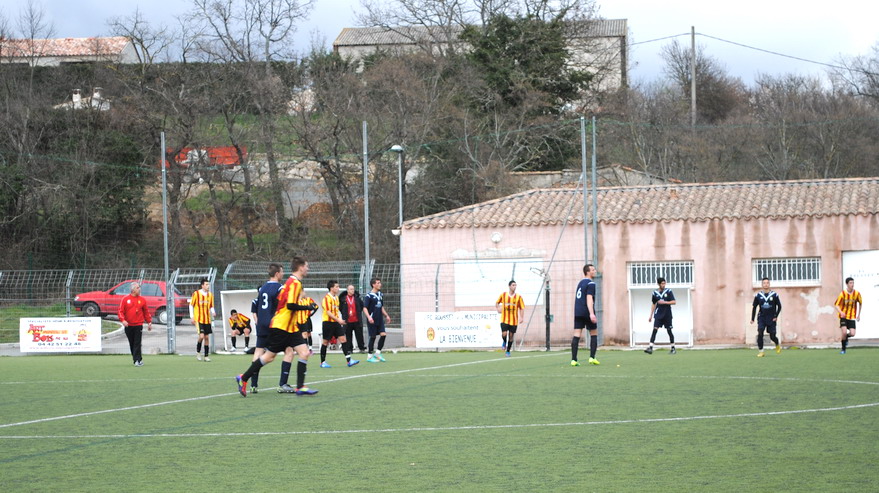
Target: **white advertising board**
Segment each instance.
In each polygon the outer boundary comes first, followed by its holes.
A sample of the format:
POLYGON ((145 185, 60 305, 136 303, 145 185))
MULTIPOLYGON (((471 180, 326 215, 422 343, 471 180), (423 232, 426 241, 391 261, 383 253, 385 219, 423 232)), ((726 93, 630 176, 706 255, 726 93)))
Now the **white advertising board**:
POLYGON ((100 352, 102 348, 101 341, 101 321, 99 317, 73 317, 69 318, 20 318, 20 352, 27 353, 78 352, 100 352))
POLYGON ((458 312, 416 312, 416 348, 458 348, 501 347, 502 341, 499 318, 499 314, 495 311, 462 311, 458 312))

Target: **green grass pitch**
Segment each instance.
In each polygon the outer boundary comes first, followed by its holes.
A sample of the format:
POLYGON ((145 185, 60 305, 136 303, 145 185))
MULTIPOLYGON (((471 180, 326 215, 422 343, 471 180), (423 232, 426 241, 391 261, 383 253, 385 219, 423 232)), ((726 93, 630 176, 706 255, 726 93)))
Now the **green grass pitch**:
POLYGON ((589 350, 581 349, 582 367, 569 367, 569 352, 516 352, 508 359, 501 352, 386 353, 387 362, 346 368, 340 354, 329 355, 330 369, 319 369, 316 354, 309 365, 308 384, 321 392, 312 398, 277 394, 279 360, 263 368, 259 394, 241 398, 232 377, 248 367, 249 355, 214 356, 210 363, 178 355, 146 356, 144 367, 135 368, 128 356, 37 356, 0 358, 0 472, 3 491, 295 491, 336 492, 366 491, 583 492, 632 491, 877 491, 879 479, 879 348, 856 348, 841 356, 838 350, 789 350, 757 359, 755 350, 680 350, 676 356, 659 349, 651 356, 639 351, 599 351, 600 366, 585 365, 589 350))

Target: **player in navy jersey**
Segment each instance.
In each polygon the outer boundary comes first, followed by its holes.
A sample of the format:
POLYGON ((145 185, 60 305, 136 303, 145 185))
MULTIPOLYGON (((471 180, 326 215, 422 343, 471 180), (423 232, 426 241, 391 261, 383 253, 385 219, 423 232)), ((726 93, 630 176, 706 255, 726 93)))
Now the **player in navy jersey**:
POLYGON ((363 310, 368 324, 368 349, 369 355, 367 362, 373 363, 386 361, 381 353, 386 339, 385 323, 390 323, 391 319, 383 307, 383 295, 381 291, 382 283, 380 279, 373 278, 370 283, 372 290, 364 297, 364 306, 363 310), (377 336, 378 338, 378 346, 373 346, 377 336), (377 347, 375 353, 373 353, 373 347, 377 347))
MULTIPOLYGON (((257 297, 254 301, 255 307, 254 313, 256 322, 256 344, 252 361, 256 361, 265 351, 269 336, 271 320, 277 310, 278 295, 283 286, 280 281, 283 277, 283 269, 281 265, 274 263, 270 263, 268 271, 270 279, 259 288, 257 297)), ((258 385, 259 371, 256 371, 251 378, 251 393, 258 393, 258 385)))
POLYGON ((768 332, 771 340, 775 345, 775 350, 778 355, 781 351, 780 341, 777 337, 776 330, 777 319, 781 311, 782 307, 778 294, 770 290, 770 281, 768 277, 764 277, 761 281, 762 290, 756 294, 752 305, 751 324, 755 323, 755 315, 759 308, 759 315, 757 316, 758 328, 757 345, 758 343, 758 357, 764 357, 763 343, 764 330, 768 332))
POLYGON ((655 340, 659 327, 665 327, 667 331, 671 345, 670 354, 676 354, 674 334, 673 335, 672 312, 671 306, 676 304, 676 300, 672 291, 666 287, 666 280, 661 277, 657 278, 658 289, 652 293, 652 303, 651 312, 647 322, 654 321, 649 346, 644 352, 648 354, 652 354, 655 340))
POLYGON ((597 347, 597 317, 595 309, 596 284, 593 280, 597 272, 593 264, 586 264, 583 268, 584 277, 578 284, 575 297, 574 328, 571 346, 572 356, 571 366, 580 366, 577 355, 582 332, 584 328, 589 331, 590 339, 590 356, 588 362, 593 365, 600 365, 599 361, 595 358, 597 347))

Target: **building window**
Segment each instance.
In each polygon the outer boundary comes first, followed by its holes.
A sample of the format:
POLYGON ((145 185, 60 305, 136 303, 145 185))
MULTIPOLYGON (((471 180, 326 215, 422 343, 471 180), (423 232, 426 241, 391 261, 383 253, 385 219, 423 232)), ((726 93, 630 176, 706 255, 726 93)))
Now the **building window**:
POLYGON ((760 287, 762 278, 769 277, 772 287, 785 286, 819 286, 821 282, 821 257, 801 257, 799 258, 784 258, 752 259, 752 278, 754 287, 760 287))
POLYGON ((657 284, 657 278, 662 277, 666 279, 667 285, 686 286, 692 286, 694 282, 694 265, 693 261, 668 261, 664 262, 636 262, 627 264, 628 270, 629 287, 655 287, 657 284))

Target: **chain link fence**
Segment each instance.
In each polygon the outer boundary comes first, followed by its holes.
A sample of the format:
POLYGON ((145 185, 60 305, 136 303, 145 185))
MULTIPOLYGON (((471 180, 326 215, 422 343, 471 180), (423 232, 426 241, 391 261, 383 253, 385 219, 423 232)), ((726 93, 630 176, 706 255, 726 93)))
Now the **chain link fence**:
MULTIPOLYGON (((228 265, 220 276, 216 268, 179 268, 170 275, 175 317, 167 318, 164 275, 162 269, 0 271, 0 347, 19 342, 19 318, 101 316, 104 335, 102 347, 104 353, 129 353, 128 344, 110 298, 120 298, 130 291, 129 284, 134 281, 142 283, 142 295, 157 298, 151 306, 155 316, 153 332, 144 332, 144 350, 145 354, 170 352, 190 352, 195 350, 195 330, 189 319, 188 300, 204 278, 208 280, 215 295, 217 323, 222 324, 221 291, 255 289, 267 280, 269 261, 237 261, 228 265)), ((555 328, 550 335, 553 345, 564 344, 571 325, 574 287, 582 276, 582 261, 550 262, 540 260, 524 259, 420 264, 366 264, 357 261, 335 262, 309 262, 310 272, 303 282, 306 288, 325 289, 328 280, 337 280, 343 289, 351 283, 364 295, 369 291, 369 280, 374 277, 382 280, 385 308, 392 319, 389 329, 402 330, 401 314, 405 312, 407 328, 414 324, 414 312, 475 310, 493 311, 498 295, 507 290, 508 281, 515 278, 526 305, 525 319, 520 321, 519 340, 530 346, 542 346, 546 341, 547 324, 555 328), (548 309, 546 299, 547 291, 551 295, 548 309)), ((289 262, 274 262, 283 265, 285 273, 291 272, 289 262)), ((597 311, 601 313, 601 298, 599 294, 597 311)), ((216 340, 211 347, 222 347, 216 340)))

